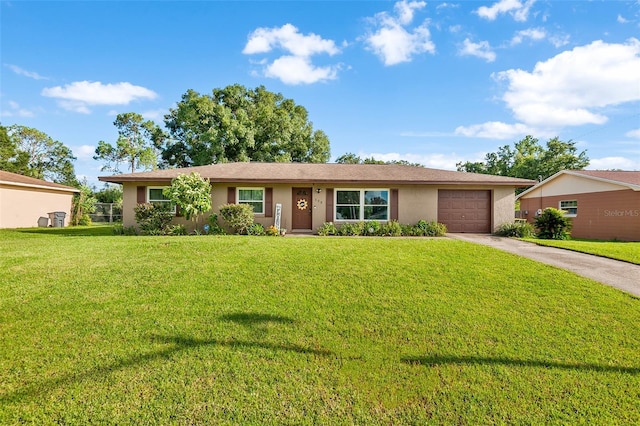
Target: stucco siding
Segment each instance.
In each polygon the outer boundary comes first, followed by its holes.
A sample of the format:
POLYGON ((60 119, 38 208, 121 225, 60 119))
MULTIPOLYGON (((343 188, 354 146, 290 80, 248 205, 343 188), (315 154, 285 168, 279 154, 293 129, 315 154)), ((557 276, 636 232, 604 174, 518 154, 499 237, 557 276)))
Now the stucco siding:
POLYGON ((38 218, 43 217, 49 218, 48 213, 53 212, 65 212, 65 226, 69 225, 72 205, 73 193, 69 192, 61 192, 53 190, 29 188, 27 187, 16 187, 0 185, 0 228, 11 228, 38 227, 38 218))
POLYGON ((492 193, 493 203, 492 232, 496 232, 502 224, 514 222, 515 212, 515 190, 512 188, 504 188, 495 188, 492 193))
POLYGON ((535 219, 536 210, 549 207, 559 208, 561 201, 569 201, 576 200, 578 205, 577 215, 572 220, 572 237, 577 238, 599 239, 606 240, 616 239, 624 241, 640 241, 640 192, 631 190, 588 193, 581 193, 539 197, 537 198, 529 197, 521 199, 521 204, 520 208, 522 212, 527 211, 526 219, 533 223, 535 219))
POLYGON ((625 190, 626 187, 614 183, 604 182, 584 177, 567 174, 562 174, 556 178, 535 188, 530 192, 521 197, 521 199, 554 196, 566 194, 576 194, 598 192, 605 192, 621 190, 625 190))

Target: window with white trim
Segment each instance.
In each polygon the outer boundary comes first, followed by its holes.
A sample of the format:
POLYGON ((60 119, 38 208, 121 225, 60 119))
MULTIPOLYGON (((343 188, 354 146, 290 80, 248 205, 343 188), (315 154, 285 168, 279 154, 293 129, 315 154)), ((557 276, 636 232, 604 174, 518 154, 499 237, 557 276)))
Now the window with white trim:
POLYGON ((336 220, 353 221, 374 220, 383 221, 387 221, 389 217, 389 190, 385 189, 336 189, 335 216, 336 220))
POLYGON ((253 208, 254 214, 264 214, 265 196, 265 192, 264 188, 237 188, 237 204, 250 204, 253 208))
POLYGON ((147 202, 156 205, 166 205, 172 213, 176 214, 176 205, 163 194, 164 187, 147 187, 147 202))
POLYGON ((566 212, 563 216, 570 217, 575 217, 577 216, 578 206, 577 200, 564 200, 559 202, 559 209, 566 212))

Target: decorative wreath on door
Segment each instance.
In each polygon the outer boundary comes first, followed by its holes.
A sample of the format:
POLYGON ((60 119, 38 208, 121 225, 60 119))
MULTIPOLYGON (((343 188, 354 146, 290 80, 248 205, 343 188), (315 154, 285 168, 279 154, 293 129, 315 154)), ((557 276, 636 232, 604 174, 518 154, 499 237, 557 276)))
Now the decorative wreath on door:
POLYGON ((301 199, 297 201, 297 208, 300 210, 305 210, 308 206, 308 201, 305 199, 301 199))

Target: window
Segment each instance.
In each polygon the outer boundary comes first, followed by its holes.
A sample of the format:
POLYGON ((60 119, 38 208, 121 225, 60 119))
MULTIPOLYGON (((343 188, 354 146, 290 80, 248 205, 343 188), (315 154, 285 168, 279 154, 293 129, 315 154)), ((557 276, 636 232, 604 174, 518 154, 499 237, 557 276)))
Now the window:
POLYGON ((350 220, 354 221, 371 220, 387 221, 389 216, 389 190, 373 190, 349 189, 347 190, 336 190, 335 216, 336 220, 350 220))
POLYGON ((248 204, 252 206, 255 214, 264 214, 264 203, 265 205, 264 197, 265 193, 264 188, 239 188, 237 200, 238 204, 248 204))
POLYGON ((168 206, 169 210, 175 214, 176 212, 176 206, 168 198, 164 196, 163 191, 164 187, 148 187, 148 195, 147 199, 149 203, 158 205, 160 204, 164 204, 168 206))
POLYGON ((568 217, 573 217, 577 216, 577 212, 578 208, 577 200, 572 200, 568 201, 560 201, 559 209, 565 211, 566 211, 565 216, 568 217))

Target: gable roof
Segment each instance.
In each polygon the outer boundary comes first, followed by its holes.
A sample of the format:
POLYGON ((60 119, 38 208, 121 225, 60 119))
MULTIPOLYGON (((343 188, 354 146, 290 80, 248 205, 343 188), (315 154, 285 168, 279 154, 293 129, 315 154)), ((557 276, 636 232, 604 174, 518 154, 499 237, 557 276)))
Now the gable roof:
POLYGON ((228 182, 241 183, 245 182, 302 183, 316 184, 320 183, 343 184, 356 183, 373 184, 479 184, 521 187, 534 185, 535 181, 524 179, 435 169, 403 165, 308 163, 273 163, 240 162, 236 163, 225 163, 185 168, 160 170, 100 177, 100 181, 116 183, 133 182, 167 182, 181 174, 197 173, 213 182, 228 182))
POLYGON ((586 179, 614 184, 629 188, 635 191, 640 191, 640 171, 617 171, 595 170, 562 170, 518 195, 517 199, 549 183, 563 175, 571 175, 581 177, 586 179))
POLYGON ((67 192, 73 192, 75 193, 80 192, 78 189, 68 186, 39 179, 5 171, 0 170, 0 184, 5 185, 21 187, 55 190, 67 192))

